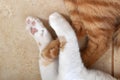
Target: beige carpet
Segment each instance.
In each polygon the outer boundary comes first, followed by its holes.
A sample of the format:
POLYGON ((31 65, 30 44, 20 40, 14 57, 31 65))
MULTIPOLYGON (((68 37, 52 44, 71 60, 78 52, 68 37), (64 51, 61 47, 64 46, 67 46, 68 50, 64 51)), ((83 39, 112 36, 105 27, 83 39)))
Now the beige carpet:
MULTIPOLYGON (((32 16, 36 16, 44 20, 45 23, 47 24, 48 17, 51 13, 56 11, 67 15, 67 10, 66 10, 64 5, 63 0, 0 0, 0 80, 40 80, 40 75, 38 65, 38 54, 39 52, 36 44, 32 37, 26 32, 25 27, 25 18, 30 15, 32 16)), ((106 72, 111 73, 111 51, 109 50, 94 66, 94 68, 102 70, 106 72)), ((116 52, 116 56, 115 61, 116 62, 115 71, 116 75, 120 74, 120 58, 119 60, 120 54, 116 52)))

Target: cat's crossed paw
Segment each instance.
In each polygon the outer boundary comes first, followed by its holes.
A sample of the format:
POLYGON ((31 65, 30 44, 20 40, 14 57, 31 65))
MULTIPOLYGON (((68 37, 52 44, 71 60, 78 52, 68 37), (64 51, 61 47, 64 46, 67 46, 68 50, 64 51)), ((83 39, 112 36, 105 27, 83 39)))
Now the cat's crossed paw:
POLYGON ((53 40, 51 35, 44 25, 43 26, 42 20, 41 22, 38 18, 28 17, 26 19, 26 27, 27 31, 31 34, 29 35, 33 35, 32 36, 36 41, 38 45, 40 50, 40 55, 39 53, 40 57, 41 58, 45 61, 43 62, 50 62, 54 60, 58 55, 59 47, 59 41, 57 40, 53 40))
POLYGON ((39 45, 40 49, 42 50, 51 42, 52 38, 50 34, 43 24, 38 18, 28 17, 27 16, 26 23, 26 28, 28 31, 33 37, 39 45))
POLYGON ((36 20, 35 19, 31 17, 27 17, 26 22, 26 26, 27 24, 26 28, 33 36, 37 31, 38 33, 38 29, 35 28, 36 24, 36 20))
POLYGON ((59 49, 60 45, 58 44, 60 44, 58 39, 56 40, 54 40, 49 43, 51 44, 47 44, 49 45, 42 51, 42 56, 44 59, 49 61, 50 62, 54 61, 57 57, 58 59, 59 49))

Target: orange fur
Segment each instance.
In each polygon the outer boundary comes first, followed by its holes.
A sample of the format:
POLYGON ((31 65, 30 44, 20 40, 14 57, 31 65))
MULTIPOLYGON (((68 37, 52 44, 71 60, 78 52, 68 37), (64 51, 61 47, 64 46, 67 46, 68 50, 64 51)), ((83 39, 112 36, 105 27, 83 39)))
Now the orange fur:
MULTIPOLYGON (((79 39, 87 33, 86 34, 88 38, 88 43, 85 49, 83 50, 82 51, 82 56, 83 60, 86 65, 86 66, 90 66, 98 60, 106 51, 109 47, 110 44, 112 40, 113 34, 115 33, 116 29, 119 29, 120 21, 120 0, 65 0, 65 3, 68 10, 74 27, 76 31, 77 35, 79 39), (84 32, 84 35, 83 34, 84 32)), ((117 38, 115 42, 118 44, 120 40, 119 35, 120 37, 120 30, 118 30, 117 35, 118 36, 114 38, 117 38)))
POLYGON ((60 49, 63 50, 64 50, 64 47, 66 43, 67 43, 65 38, 62 36, 60 38, 59 36, 60 42, 60 49))
MULTIPOLYGON (((83 37, 87 35, 88 38, 87 47, 80 51, 82 51, 82 57, 83 61, 87 67, 89 67, 99 59, 106 51, 109 48, 112 41, 113 36, 114 34, 114 40, 117 47, 120 46, 120 0, 64 0, 65 2, 66 7, 69 12, 70 17, 72 21, 73 27, 75 30, 77 36, 79 40, 83 38, 83 37)), ((49 54, 51 47, 54 49, 53 47, 57 47, 55 46, 60 44, 55 42, 54 41, 49 45, 48 46, 44 52, 43 56, 47 58, 48 59, 52 60, 56 57, 58 56, 58 46, 56 51, 53 51, 54 57, 50 57, 52 56, 49 54), (57 52, 57 56, 56 54, 57 52)))
POLYGON ((47 64, 48 65, 50 62, 52 62, 54 59, 56 59, 58 56, 59 55, 59 47, 62 50, 64 49, 64 45, 66 44, 66 41, 64 37, 60 37, 61 40, 60 40, 60 43, 59 43, 59 40, 58 39, 54 40, 47 45, 47 47, 43 50, 41 55, 44 60, 43 64, 45 65, 47 64), (61 44, 60 44, 61 43, 61 44))
POLYGON ((44 62, 46 65, 46 61, 48 65, 48 61, 50 63, 51 62, 58 57, 59 51, 59 40, 57 38, 55 41, 54 39, 51 43, 50 41, 50 45, 49 43, 48 46, 43 50, 41 55, 44 60, 45 60, 44 62))

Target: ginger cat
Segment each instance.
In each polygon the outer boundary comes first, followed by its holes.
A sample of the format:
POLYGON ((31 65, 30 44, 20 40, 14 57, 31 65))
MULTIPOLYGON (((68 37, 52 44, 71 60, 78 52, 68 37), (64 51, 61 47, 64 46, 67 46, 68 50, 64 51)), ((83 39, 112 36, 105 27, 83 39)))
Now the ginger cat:
POLYGON ((70 17, 72 21, 73 27, 75 29, 78 39, 80 39, 86 35, 87 35, 88 39, 87 45, 85 49, 83 49, 81 53, 82 53, 82 58, 85 65, 89 67, 97 60, 103 55, 110 46, 110 44, 112 41, 113 36, 114 36, 114 40, 117 47, 120 46, 120 0, 64 0, 66 7, 69 12, 70 17))
MULTIPOLYGON (((58 13, 53 13, 49 18, 49 22, 51 26, 56 33, 61 46, 56 46, 55 48, 51 45, 51 42, 53 39, 51 35, 40 20, 36 18, 30 17, 28 17, 26 21, 27 25, 27 29, 29 32, 33 37, 36 41, 38 45, 40 51, 39 56, 40 54, 39 65, 40 65, 39 67, 41 74, 41 76, 42 80, 118 80, 110 75, 100 71, 88 69, 85 67, 83 63, 80 54, 81 56, 80 50, 79 52, 79 47, 77 38, 75 33, 71 26, 65 18, 63 17, 58 13), (54 54, 57 49, 57 52, 59 48, 59 57, 60 58, 55 59, 56 56, 58 56, 54 54), (52 46, 51 48, 46 45, 50 45, 52 46), (43 50, 48 49, 48 51, 46 52, 43 50), (53 59, 55 60, 51 60, 50 58, 55 58, 53 59), (44 55, 46 56, 43 56, 44 55), (49 58, 46 58, 47 57, 49 58)), ((59 43, 56 40, 55 43, 59 43)), ((54 43, 54 42, 52 42, 53 45, 54 43)))
MULTIPOLYGON (((80 39, 86 36, 87 36, 88 40, 87 44, 85 48, 81 50, 82 56, 83 61, 86 66, 89 67, 94 63, 107 51, 110 46, 110 45, 112 42, 112 37, 114 41, 114 42, 117 47, 120 46, 120 0, 64 0, 65 4, 70 16, 71 20, 72 20, 73 28, 75 31, 77 35, 78 40, 82 40, 80 39)), ((58 41, 55 40, 55 42, 53 41, 54 44, 49 45, 49 47, 54 45, 56 48, 56 45, 60 46, 59 45, 58 41)), ((57 58, 57 56, 59 54, 54 53, 57 58)), ((48 49, 49 50, 46 49, 47 50, 46 52, 50 50, 48 49)), ((57 52, 56 50, 55 52, 57 52)))

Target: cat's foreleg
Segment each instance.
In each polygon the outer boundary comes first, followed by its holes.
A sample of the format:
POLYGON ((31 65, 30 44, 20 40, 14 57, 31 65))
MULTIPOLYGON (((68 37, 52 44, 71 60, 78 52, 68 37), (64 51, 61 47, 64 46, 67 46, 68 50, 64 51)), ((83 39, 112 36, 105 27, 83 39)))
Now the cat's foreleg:
POLYGON ((60 48, 59 61, 59 80, 83 80, 81 76, 80 78, 81 73, 82 73, 86 72, 84 66, 80 57, 79 48, 77 41, 77 39, 75 33, 70 25, 61 15, 57 13, 53 13, 49 18, 50 24, 51 26, 55 31, 57 35, 59 40, 60 40, 60 46, 61 44, 60 48))
POLYGON ((59 75, 58 80, 117 80, 108 74, 104 73, 100 71, 93 70, 89 70, 85 68, 83 63, 82 62, 79 50, 78 42, 75 34, 72 28, 68 22, 59 14, 57 13, 53 13, 50 17, 50 19, 49 17, 51 27, 54 29, 60 41, 60 45, 61 45, 60 49, 59 60, 59 75))
POLYGON ((50 45, 52 40, 53 40, 50 34, 47 30, 43 24, 39 19, 31 17, 27 17, 26 22, 27 27, 26 27, 29 32, 35 40, 37 42, 40 52, 39 56, 40 56, 39 62, 39 66, 41 74, 42 80, 56 80, 56 78, 58 74, 57 69, 58 71, 58 65, 57 67, 58 61, 56 60, 51 60, 46 57, 49 56, 45 54, 50 54, 52 55, 55 50, 48 46, 49 45, 50 45), (46 51, 47 48, 47 53, 46 51))

